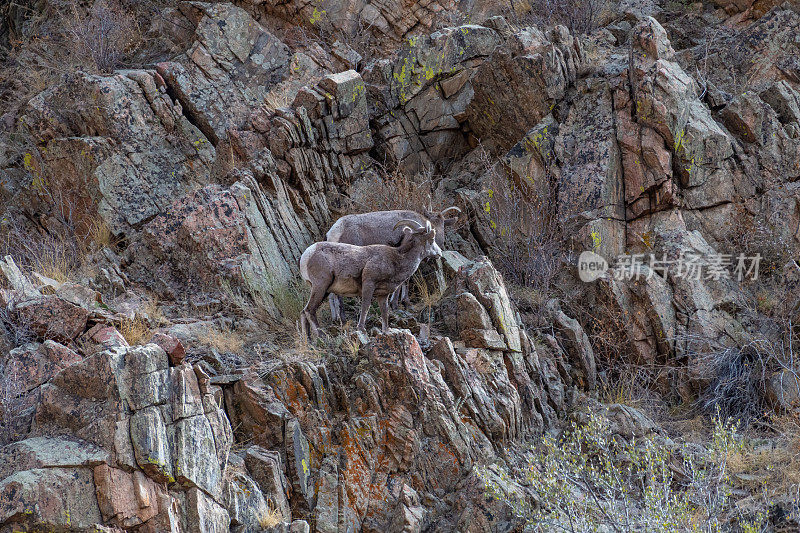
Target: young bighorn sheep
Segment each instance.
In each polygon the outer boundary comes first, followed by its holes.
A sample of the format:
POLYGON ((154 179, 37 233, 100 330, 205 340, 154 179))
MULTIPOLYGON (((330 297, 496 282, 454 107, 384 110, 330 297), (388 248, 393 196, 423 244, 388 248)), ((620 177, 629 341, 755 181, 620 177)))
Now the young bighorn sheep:
MULTIPOLYGON (((326 235, 326 241, 333 242, 347 243, 361 246, 379 244, 397 246, 403 237, 403 230, 398 227, 398 222, 402 220, 413 220, 421 225, 431 224, 435 232, 435 239, 437 244, 441 249, 444 245, 444 231, 445 227, 453 224, 458 220, 458 216, 461 211, 458 207, 453 206, 445 209, 438 213, 429 213, 421 214, 415 211, 403 210, 382 211, 347 215, 338 219, 329 230, 326 235), (449 216, 454 212, 456 216, 449 216)), ((344 315, 341 297, 332 293, 329 298, 332 316, 344 323, 344 315)), ((392 297, 396 304, 407 298, 407 284, 403 283, 392 297)))
POLYGON ((343 296, 361 296, 361 310, 358 328, 364 330, 367 313, 373 297, 377 297, 380 305, 383 332, 388 329, 388 298, 400 285, 411 277, 423 259, 441 254, 441 249, 436 242, 436 231, 428 220, 424 225, 412 219, 404 219, 396 222, 393 229, 401 228, 403 235, 401 242, 396 247, 380 244, 362 246, 326 241, 313 244, 306 249, 300 259, 300 270, 302 278, 311 284, 311 293, 308 302, 301 315, 301 330, 307 339, 310 332, 316 335, 318 327, 316 312, 327 293, 343 296))

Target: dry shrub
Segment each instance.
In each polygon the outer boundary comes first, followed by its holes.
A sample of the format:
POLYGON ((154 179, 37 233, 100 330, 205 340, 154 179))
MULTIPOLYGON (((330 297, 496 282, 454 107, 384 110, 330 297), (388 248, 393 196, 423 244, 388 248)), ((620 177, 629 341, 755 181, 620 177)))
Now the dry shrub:
POLYGON ((225 326, 216 326, 207 328, 198 339, 200 343, 216 350, 221 353, 240 353, 244 345, 244 341, 241 335, 225 326))
POLYGON ((356 213, 400 209, 413 210, 422 213, 429 212, 445 207, 436 202, 434 188, 433 175, 430 171, 410 176, 397 169, 389 172, 382 169, 376 172, 371 172, 361 178, 351 199, 353 203, 352 211, 356 213))
POLYGON ((24 321, 20 319, 18 313, 0 305, 0 335, 4 335, 13 348, 21 346, 27 343, 35 341, 37 336, 24 321))
POLYGON ((16 434, 18 427, 18 423, 23 412, 25 388, 24 387, 23 378, 14 370, 6 368, 4 364, 0 364, 0 446, 12 442, 18 438, 16 434))
POLYGON ((795 347, 800 339, 797 331, 791 321, 784 324, 761 318, 777 329, 768 333, 763 325, 758 334, 748 342, 740 345, 716 348, 709 346, 708 339, 690 336, 681 340, 685 345, 689 360, 693 362, 695 374, 705 377, 706 383, 698 398, 698 406, 707 412, 719 412, 726 417, 733 417, 747 424, 763 420, 764 414, 772 411, 766 394, 767 382, 776 371, 789 371, 796 379, 800 379, 798 362, 795 347))
POLYGON ((485 193, 484 214, 495 237, 491 253, 491 258, 504 277, 512 286, 523 287, 525 296, 534 320, 538 323, 544 312, 544 306, 548 300, 559 295, 557 278, 564 269, 563 263, 568 255, 565 246, 567 240, 555 213, 556 192, 551 181, 543 191, 524 179, 519 179, 491 160, 490 156, 484 151, 483 160, 489 188, 485 193))
POLYGON ((514 24, 519 27, 534 25, 541 27, 559 24, 566 26, 574 35, 589 33, 598 27, 602 15, 608 4, 607 0, 509 0, 510 7, 507 11, 507 15, 514 24))
POLYGON ((189 22, 166 16, 163 9, 176 6, 167 0, 90 0, 86 2, 75 0, 50 0, 46 2, 29 3, 23 8, 23 14, 9 29, 10 36, 5 61, 0 66, 0 115, 17 108, 36 94, 58 83, 66 76, 74 75, 78 70, 92 73, 107 72, 121 68, 136 68, 167 59, 187 46, 184 35, 191 36, 191 28, 184 28, 189 22))
POLYGON ((736 204, 733 219, 735 221, 730 239, 727 245, 734 258, 740 254, 750 257, 759 254, 761 258, 758 271, 759 277, 768 279, 780 275, 785 265, 800 255, 800 248, 786 224, 786 220, 782 218, 783 213, 777 210, 770 211, 764 219, 753 215, 741 204, 736 204))
POLYGON ((66 25, 66 33, 69 44, 74 52, 90 61, 96 71, 109 72, 123 65, 123 60, 137 48, 141 41, 141 32, 136 20, 130 10, 126 9, 117 0, 96 0, 86 12, 82 11, 76 2, 71 5, 71 12, 66 25))
POLYGON ((133 319, 122 319, 120 326, 120 332, 128 344, 132 346, 139 345, 147 341, 151 338, 153 333, 148 324, 147 320, 142 316, 137 314, 133 319))

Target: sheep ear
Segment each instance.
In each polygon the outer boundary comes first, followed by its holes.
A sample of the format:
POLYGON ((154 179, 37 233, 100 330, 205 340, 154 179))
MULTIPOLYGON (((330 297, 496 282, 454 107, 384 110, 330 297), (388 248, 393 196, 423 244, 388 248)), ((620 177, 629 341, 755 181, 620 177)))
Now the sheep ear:
POLYGON ((413 232, 412 228, 408 226, 404 226, 403 229, 403 233, 406 234, 412 234, 413 232))
POLYGON ((450 226, 456 223, 459 219, 459 217, 454 217, 444 218, 444 225, 446 226, 450 226))

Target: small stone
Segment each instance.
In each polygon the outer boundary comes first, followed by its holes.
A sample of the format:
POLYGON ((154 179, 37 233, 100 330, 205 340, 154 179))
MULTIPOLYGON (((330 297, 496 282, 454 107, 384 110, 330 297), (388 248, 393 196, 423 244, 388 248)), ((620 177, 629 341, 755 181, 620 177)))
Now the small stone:
POLYGON ((175 337, 161 333, 155 333, 148 342, 159 346, 167 353, 171 366, 180 366, 184 361, 186 356, 186 352, 180 340, 175 337))

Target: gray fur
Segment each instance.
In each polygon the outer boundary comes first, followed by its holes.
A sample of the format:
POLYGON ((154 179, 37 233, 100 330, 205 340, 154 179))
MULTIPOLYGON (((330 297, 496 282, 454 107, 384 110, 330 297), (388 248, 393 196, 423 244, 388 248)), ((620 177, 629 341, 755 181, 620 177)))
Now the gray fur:
MULTIPOLYGON (((429 222, 435 231, 437 245, 441 248, 444 246, 444 232, 445 226, 455 223, 458 219, 459 208, 453 206, 436 213, 429 213, 421 214, 415 211, 407 210, 380 211, 367 213, 346 215, 338 219, 329 230, 326 235, 326 241, 345 243, 362 246, 379 244, 397 246, 403 237, 403 228, 397 228, 397 223, 402 220, 413 220, 424 226, 429 222), (452 212, 456 213, 456 217, 447 217, 452 212)), ((344 315, 340 296, 333 294, 329 297, 332 316, 344 323, 344 315)), ((403 300, 407 299, 408 290, 406 284, 401 284, 397 294, 392 296, 392 303, 393 307, 403 300)))
POLYGON ((382 325, 384 332, 388 327, 388 297, 414 274, 422 260, 428 257, 441 255, 441 249, 436 242, 436 232, 428 221, 423 225, 412 219, 401 219, 395 225, 402 233, 402 241, 395 247, 382 244, 375 244, 363 246, 337 242, 319 242, 307 247, 300 259, 300 272, 304 280, 311 284, 311 294, 301 316, 301 328, 304 335, 315 333, 318 327, 316 312, 327 293, 342 296, 360 296, 362 300, 359 329, 364 330, 367 312, 373 297, 377 297, 381 309, 382 325))

